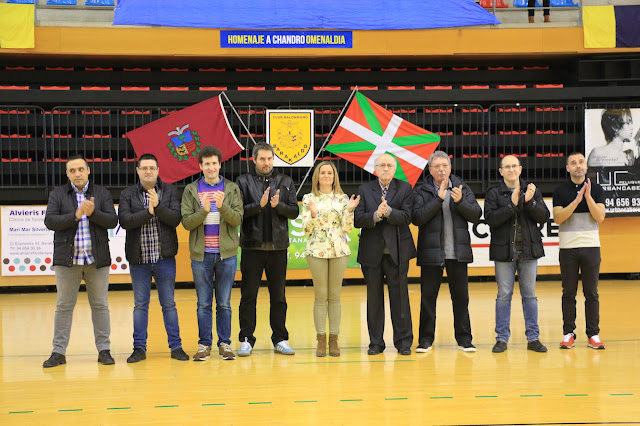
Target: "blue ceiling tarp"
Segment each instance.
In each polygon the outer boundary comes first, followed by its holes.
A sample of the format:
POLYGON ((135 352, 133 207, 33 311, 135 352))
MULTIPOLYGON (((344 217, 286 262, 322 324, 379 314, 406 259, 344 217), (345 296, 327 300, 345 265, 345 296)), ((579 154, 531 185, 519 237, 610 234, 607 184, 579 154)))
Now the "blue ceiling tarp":
POLYGON ((320 29, 375 30, 425 29, 494 24, 500 23, 495 17, 471 0, 370 0, 255 0, 251 1, 207 0, 119 0, 115 9, 113 25, 150 25, 180 27, 193 27, 239 29, 320 29))

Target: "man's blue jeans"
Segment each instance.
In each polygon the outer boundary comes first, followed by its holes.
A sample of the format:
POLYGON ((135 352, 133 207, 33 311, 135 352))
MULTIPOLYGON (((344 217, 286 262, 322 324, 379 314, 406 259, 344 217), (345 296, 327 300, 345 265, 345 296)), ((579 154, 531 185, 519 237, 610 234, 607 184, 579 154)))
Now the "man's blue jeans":
POLYGON ((496 326, 495 330, 497 335, 496 340, 499 341, 508 342, 510 335, 510 327, 511 305, 514 287, 516 271, 518 272, 519 285, 522 301, 523 311, 525 322, 525 334, 528 342, 539 340, 538 314, 537 299, 535 295, 535 289, 537 273, 537 260, 527 260, 519 259, 512 262, 495 262, 495 272, 498 289, 495 312, 496 312, 496 326))
POLYGON ((135 306, 133 315, 134 327, 133 337, 134 341, 134 348, 141 348, 146 349, 148 322, 148 314, 152 276, 155 280, 160 304, 162 308, 165 328, 167 333, 169 349, 174 350, 182 347, 181 342, 178 317, 174 298, 176 267, 175 258, 163 258, 154 263, 130 265, 130 275, 131 275, 135 306))
POLYGON ((230 344, 231 324, 232 313, 230 303, 231 292, 237 267, 237 255, 223 260, 218 253, 205 253, 203 262, 191 260, 192 270, 197 296, 197 312, 199 331, 199 344, 212 347, 212 301, 215 290, 216 308, 216 321, 218 338, 217 345, 223 342, 230 344))

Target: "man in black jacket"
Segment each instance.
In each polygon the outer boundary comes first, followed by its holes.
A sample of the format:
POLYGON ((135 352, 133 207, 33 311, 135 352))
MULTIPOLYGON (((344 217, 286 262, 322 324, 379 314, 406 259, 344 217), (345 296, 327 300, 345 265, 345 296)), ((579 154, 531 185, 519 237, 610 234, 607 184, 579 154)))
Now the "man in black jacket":
POLYGON ((126 257, 129 263, 135 304, 133 314, 133 352, 126 362, 133 363, 146 359, 148 318, 151 284, 152 277, 155 279, 159 301, 162 307, 164 323, 172 358, 184 361, 190 359, 182 349, 177 311, 174 298, 176 267, 175 256, 178 250, 178 243, 176 229, 181 219, 180 194, 175 186, 165 183, 158 177, 159 169, 156 157, 152 154, 143 154, 138 161, 137 172, 140 182, 122 191, 118 215, 121 227, 126 230, 126 257))
POLYGON ((295 187, 290 177, 279 173, 273 169, 273 148, 267 143, 257 143, 253 150, 254 171, 240 176, 236 181, 243 198, 244 213, 240 236, 242 281, 239 314, 240 329, 239 338, 241 345, 237 355, 242 357, 250 355, 256 340, 254 333, 256 325, 256 303, 263 270, 266 274, 270 296, 270 322, 272 330, 272 341, 276 352, 292 356, 295 352, 288 343, 289 336, 285 325, 287 305, 285 294, 287 259, 287 249, 289 245, 289 236, 288 221, 297 218, 299 212, 295 187))
POLYGON ((518 159, 512 155, 507 155, 502 159, 499 171, 503 178, 502 182, 488 190, 485 201, 485 219, 491 230, 490 259, 495 261, 495 273, 498 290, 495 309, 497 341, 492 350, 494 353, 505 352, 510 335, 510 324, 511 306, 516 272, 517 270, 525 323, 525 334, 528 342, 527 349, 537 352, 546 352, 547 348, 539 341, 538 313, 537 298, 535 294, 535 288, 537 272, 537 259, 544 256, 542 236, 537 224, 543 224, 549 219, 550 214, 540 192, 532 182, 528 184, 520 178, 522 167, 518 159))
POLYGON ((414 190, 412 222, 419 227, 417 254, 417 265, 421 266, 421 310, 418 346, 415 352, 429 352, 434 341, 436 317, 436 303, 444 269, 446 268, 453 306, 455 337, 460 349, 466 352, 472 352, 476 350, 473 344, 468 309, 469 297, 467 264, 473 261, 468 224, 478 222, 482 212, 471 189, 458 177, 451 174, 451 162, 449 157, 444 151, 435 151, 428 160, 430 174, 422 185, 414 190))
POLYGON ((412 208, 412 189, 410 184, 394 178, 397 166, 395 158, 388 154, 382 154, 375 161, 375 169, 378 179, 361 185, 358 191, 361 200, 354 212, 354 226, 362 228, 359 243, 358 258, 367 286, 367 321, 370 340, 368 355, 380 354, 386 348, 383 337, 385 320, 384 297, 384 282, 387 281, 394 345, 401 355, 410 355, 413 338, 411 315, 408 292, 408 275, 409 260, 415 257, 415 245, 409 228, 412 208))
POLYGON ((48 368, 67 363, 65 355, 69 340, 73 314, 81 281, 85 281, 88 298, 91 307, 96 347, 99 353, 98 362, 105 365, 115 364, 110 352, 110 318, 108 304, 108 288, 111 260, 108 242, 108 229, 114 229, 118 222, 111 195, 108 190, 89 181, 90 169, 85 159, 79 155, 72 155, 67 159, 66 170, 69 183, 54 189, 50 194, 44 221, 46 227, 54 232, 54 242, 53 265, 56 278, 57 302, 54 324, 53 350, 50 358, 43 363, 43 367, 48 368))

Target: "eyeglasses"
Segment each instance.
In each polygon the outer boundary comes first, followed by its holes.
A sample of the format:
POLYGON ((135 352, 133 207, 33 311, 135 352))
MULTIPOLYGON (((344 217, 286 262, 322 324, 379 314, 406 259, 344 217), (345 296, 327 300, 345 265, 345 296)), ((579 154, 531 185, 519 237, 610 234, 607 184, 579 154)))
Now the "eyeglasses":
POLYGON ((150 171, 154 172, 158 170, 158 167, 139 167, 138 169, 144 172, 150 171))
POLYGON ((383 169, 386 168, 388 169, 392 169, 396 167, 396 164, 377 164, 376 163, 375 168, 383 169))
POLYGON ((504 166, 499 167, 504 170, 509 170, 516 169, 520 167, 520 165, 508 165, 504 166))

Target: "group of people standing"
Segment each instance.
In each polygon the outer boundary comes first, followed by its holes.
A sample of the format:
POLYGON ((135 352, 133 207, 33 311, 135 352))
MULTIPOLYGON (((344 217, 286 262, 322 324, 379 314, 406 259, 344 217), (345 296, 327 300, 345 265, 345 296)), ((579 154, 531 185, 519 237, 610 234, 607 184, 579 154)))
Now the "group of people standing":
MULTIPOLYGON (((293 179, 273 169, 273 147, 259 142, 253 149, 254 170, 239 177, 235 183, 220 176, 222 154, 215 146, 203 146, 197 156, 203 177, 185 187, 181 199, 176 186, 161 182, 157 160, 152 154, 140 155, 136 169, 140 182, 122 191, 118 215, 108 190, 89 181, 90 169, 84 157, 70 156, 65 166, 69 183, 51 191, 44 224, 55 232, 53 264, 58 292, 52 355, 42 366, 46 368, 65 364, 73 313, 81 280, 85 281, 91 309, 99 364, 115 364, 110 352, 110 320, 107 298, 110 257, 107 232, 119 223, 127 231, 125 253, 129 263, 135 304, 133 315, 133 351, 126 361, 130 364, 145 360, 151 283, 155 280, 172 358, 183 361, 190 360, 182 348, 174 291, 178 245, 176 229, 181 222, 188 232, 191 264, 197 298, 198 348, 193 361, 209 359, 213 345, 213 300, 215 296, 218 356, 228 361, 237 357, 231 346, 231 292, 237 267, 238 246, 242 248, 240 267, 242 276, 239 315, 240 326, 238 356, 250 356, 256 342, 256 302, 262 276, 265 272, 270 296, 271 339, 276 353, 293 355, 286 326, 287 304, 285 294, 289 220, 298 218, 299 210, 293 179)), ((477 223, 483 213, 469 186, 451 172, 451 157, 438 150, 428 160, 429 175, 417 189, 395 178, 396 159, 386 152, 375 159, 376 180, 361 185, 357 195, 347 196, 341 189, 335 164, 323 160, 313 172, 311 192, 303 197, 301 217, 308 240, 305 254, 313 280, 315 296, 313 315, 317 336, 316 357, 331 356, 341 356, 338 341, 341 314, 340 293, 350 254, 347 236, 354 227, 361 228, 358 256, 367 287, 367 321, 370 341, 368 355, 376 355, 384 351, 384 282, 388 287, 394 346, 401 355, 409 355, 414 340, 408 293, 409 260, 416 257, 421 270, 421 310, 417 352, 430 352, 435 339, 436 301, 445 268, 453 304, 455 338, 462 351, 475 351, 470 325, 467 264, 473 261, 468 223, 477 223), (408 225, 419 226, 417 249, 408 225)), ((496 262, 496 352, 506 351, 510 333, 510 306, 517 271, 523 303, 528 349, 541 353, 548 349, 540 343, 535 292, 537 259, 544 255, 539 227, 550 215, 537 187, 520 179, 521 169, 517 156, 504 156, 499 171, 505 180, 487 192, 484 215, 492 231, 490 258, 496 262)), ((564 335, 560 348, 571 348, 575 340, 575 299, 580 271, 586 300, 587 332, 590 347, 604 349, 598 335, 599 310, 597 288, 600 259, 598 225, 604 218, 603 192, 601 187, 585 178, 587 168, 583 154, 572 153, 566 164, 572 181, 559 187, 554 195, 554 215, 560 227, 560 261, 562 270, 564 335)))

